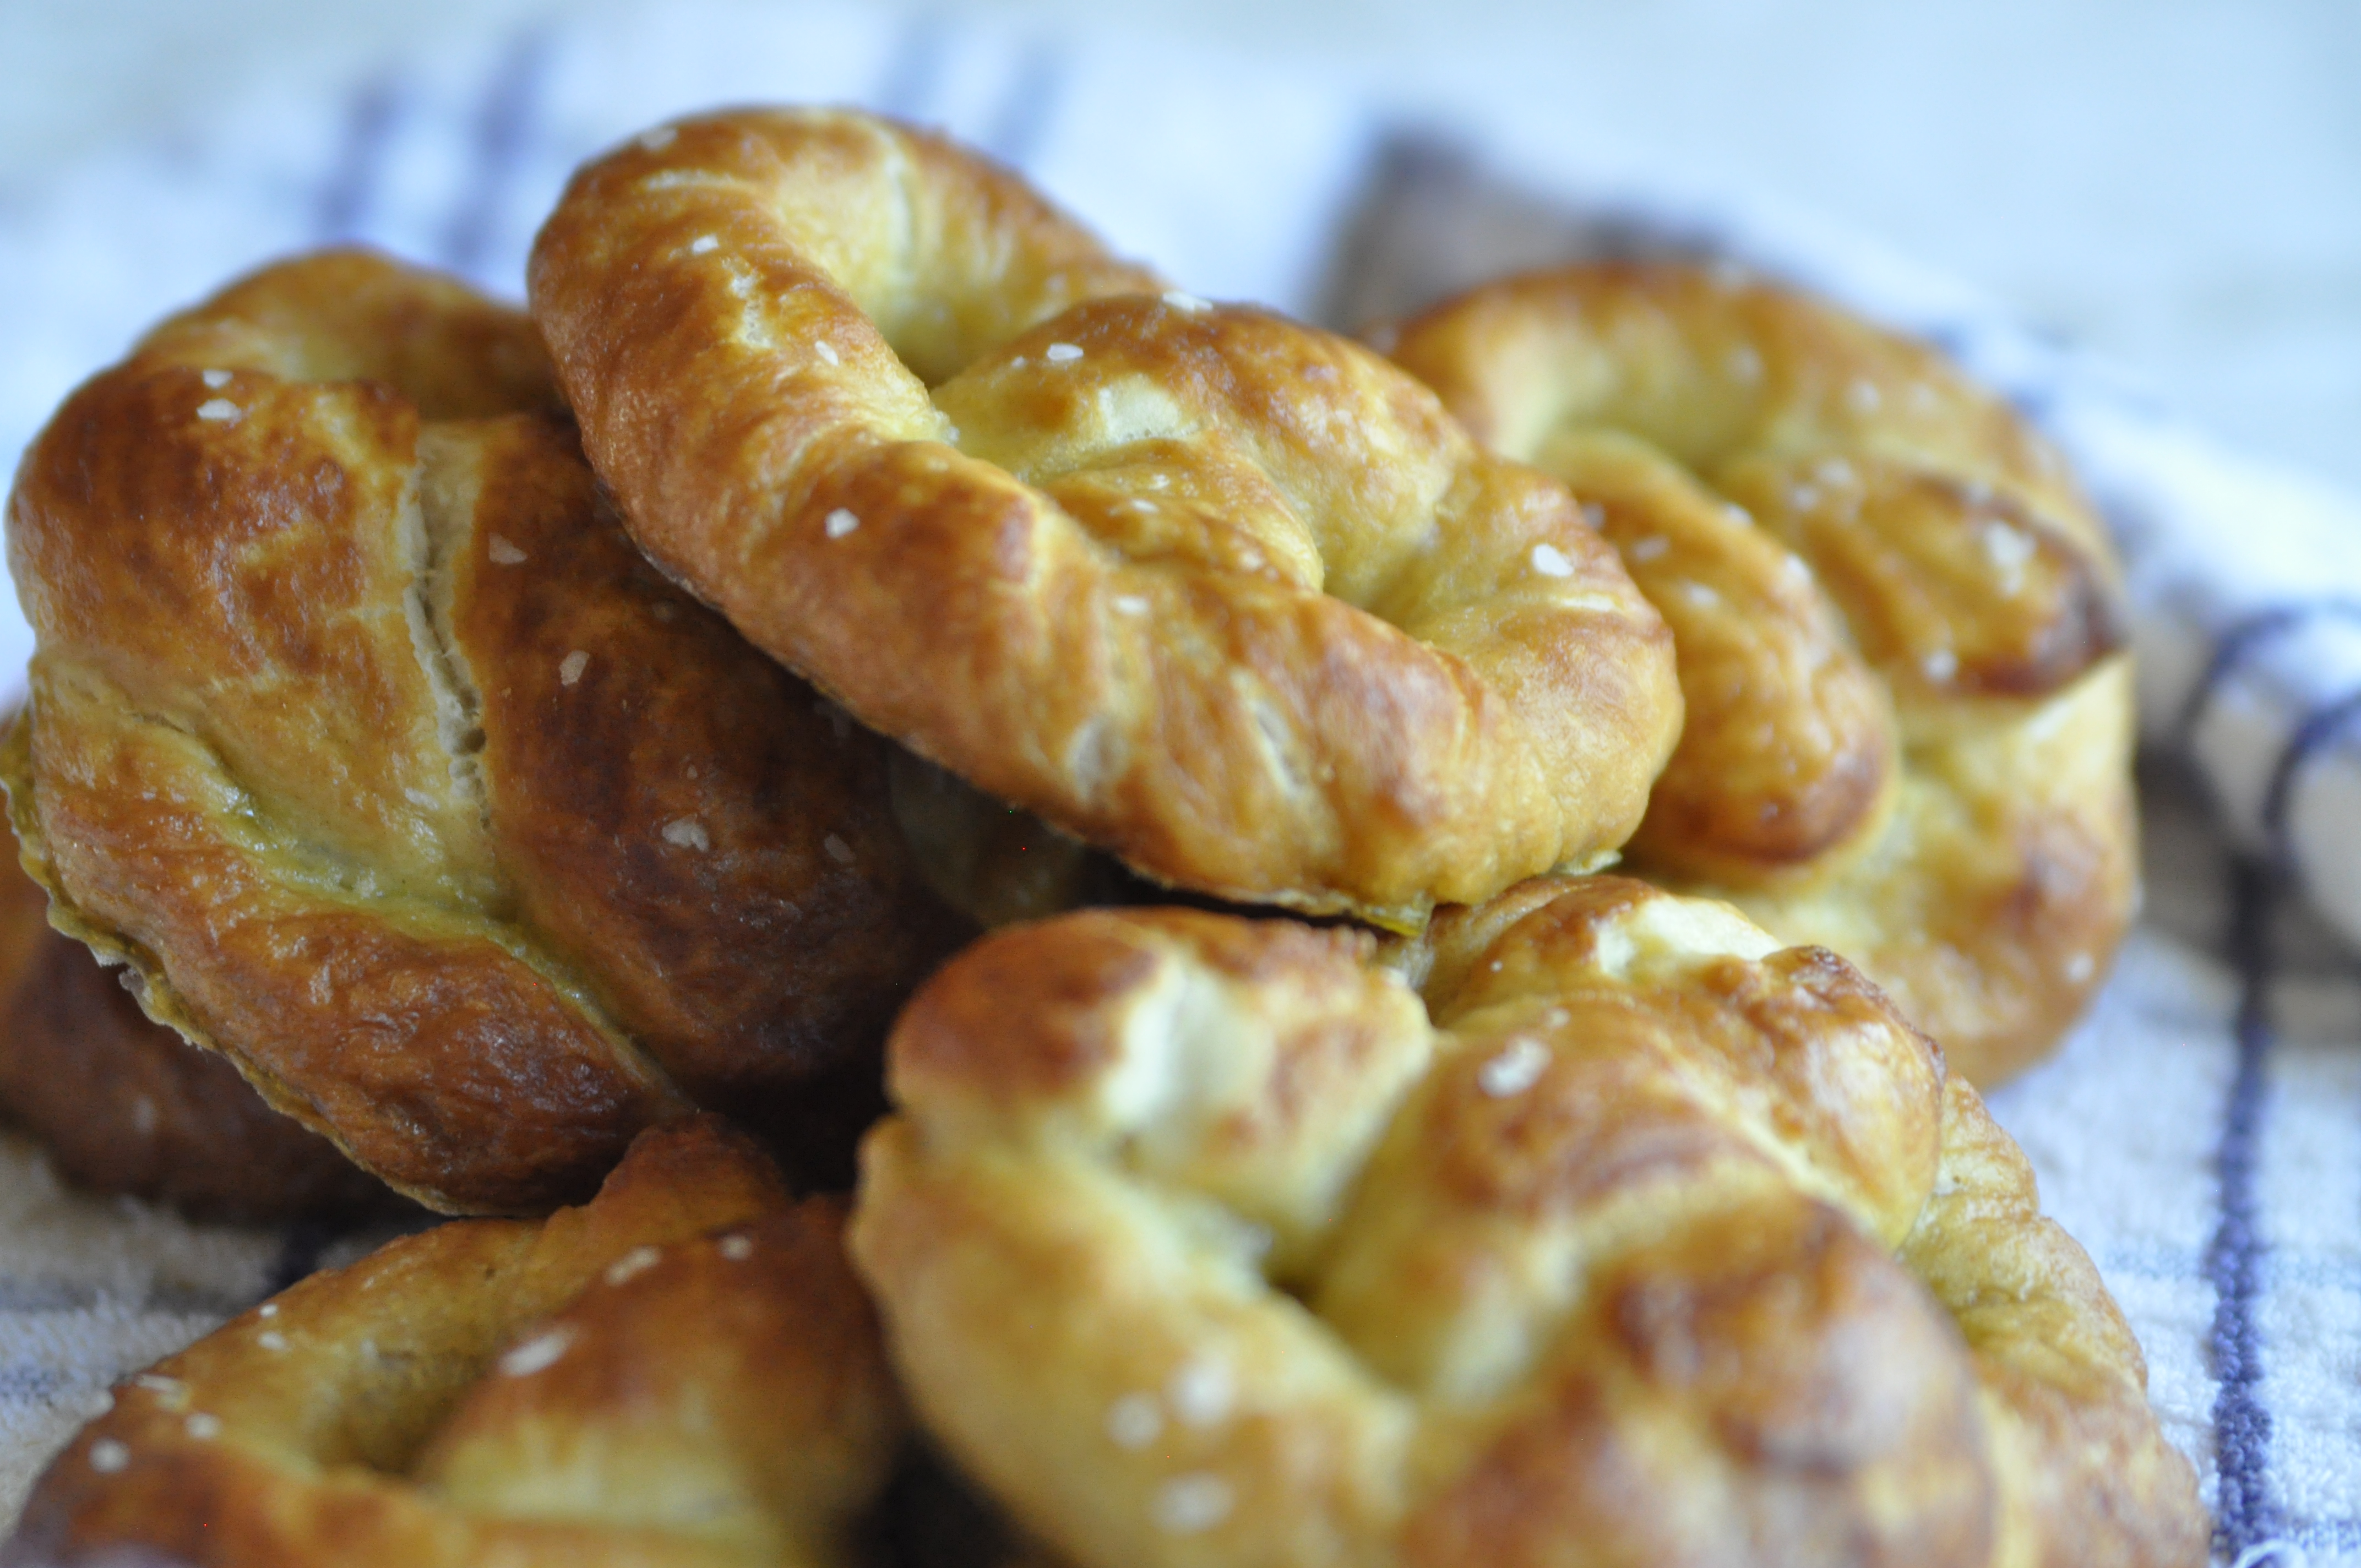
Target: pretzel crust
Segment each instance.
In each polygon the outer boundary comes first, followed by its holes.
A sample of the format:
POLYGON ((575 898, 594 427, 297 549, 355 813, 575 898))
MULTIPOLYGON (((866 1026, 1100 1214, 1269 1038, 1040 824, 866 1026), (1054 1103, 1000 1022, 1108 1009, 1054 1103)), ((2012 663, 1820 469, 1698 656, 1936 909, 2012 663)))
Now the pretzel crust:
POLYGON ((905 1013, 888 1052, 897 1113, 869 1136, 851 1243, 919 1417, 1031 1530, 1089 1567, 1598 1563, 2195 1564, 2207 1549, 2192 1471, 2157 1429, 2138 1348, 2081 1249, 2039 1214, 2028 1167, 1934 1047, 1850 967, 1823 949, 1785 948, 1730 909, 1613 878, 1529 882, 1485 908, 1439 915, 1426 942, 1381 956, 1366 936, 1177 911, 1086 913, 994 934, 938 973, 905 1013))
POLYGON ((1793 292, 1722 271, 1667 264, 1596 264, 1509 279, 1437 306, 1399 330, 1392 351, 1491 447, 1545 467, 1572 487, 1674 627, 1689 721, 1629 851, 1632 868, 1678 887, 1731 900, 1786 940, 1827 944, 1855 960, 1943 1044, 1955 1069, 1987 1086, 2047 1053, 2100 985, 2132 912, 2136 881, 2131 680, 2114 559, 2103 529, 2053 454, 2011 410, 1929 350, 1793 292))
POLYGON ((663 126, 581 170, 534 247, 531 297, 592 455, 645 549, 759 644, 815 681, 870 726, 1161 881, 1225 896, 1415 926, 1433 902, 1477 900, 1534 871, 1593 860, 1628 835, 1679 723, 1666 632, 1554 484, 1475 449, 1421 387, 1352 345, 1250 310, 1207 307, 1120 263, 1007 173, 935 138, 851 112, 744 112, 663 126))
POLYGON ((588 1190, 642 1127, 710 1102, 796 1142, 817 1173, 873 1111, 874 1052, 900 996, 964 930, 924 889, 885 806, 885 750, 663 579, 629 546, 580 457, 529 320, 448 281, 362 253, 330 253, 270 268, 170 323, 70 399, 29 453, 9 506, 10 560, 38 640, 27 716, 5 757, 15 827, 62 928, 135 970, 149 1014, 230 1057, 266 1098, 401 1190, 446 1211, 531 1212, 588 1190))
POLYGON ((853 1525, 884 1490, 905 1424, 872 1311, 840 1249, 841 1205, 825 1199, 792 1205, 774 1166, 747 1140, 700 1118, 645 1133, 589 1205, 540 1222, 459 1221, 391 1244, 352 1266, 314 1276, 118 1388, 111 1412, 88 1426, 43 1475, 5 1557, 12 1564, 162 1560, 201 1568, 600 1565, 853 1564, 853 1525))
POLYGON ((47 894, 10 860, 0 860, 0 1113, 38 1137, 59 1171, 84 1189, 163 1201, 195 1218, 257 1223, 308 1217, 347 1216, 397 1206, 393 1195, 315 1134, 269 1109, 225 1058, 189 1045, 143 1014, 115 972, 97 963, 86 948, 49 928, 47 894))

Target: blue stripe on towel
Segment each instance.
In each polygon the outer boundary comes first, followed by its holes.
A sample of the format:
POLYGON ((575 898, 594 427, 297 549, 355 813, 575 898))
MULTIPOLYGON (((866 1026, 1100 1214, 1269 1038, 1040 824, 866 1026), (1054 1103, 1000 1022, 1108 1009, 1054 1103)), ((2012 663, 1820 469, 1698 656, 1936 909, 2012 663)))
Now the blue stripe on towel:
POLYGON ((1063 86, 1064 67, 1060 53, 1051 47, 1038 44, 1027 50, 1009 89, 982 139, 984 149, 999 160, 1020 169, 1029 164, 1044 143, 1063 86))
POLYGON ((2215 1288, 2217 1302, 2208 1343, 2219 1389, 2213 1411, 2217 1474, 2216 1550, 2232 1557, 2273 1536, 2279 1512, 2270 1494, 2273 1416, 2261 1398, 2264 1347, 2256 1317, 2268 1255, 2257 1201, 2257 1155, 2268 1108, 2267 1072, 2272 1043, 2268 988, 2275 966, 2271 938, 2279 884, 2271 869, 2241 859, 2231 872, 2229 947, 2242 989, 2235 1024, 2236 1067, 2216 1151, 2219 1222, 2204 1261, 2203 1276, 2215 1288))
POLYGON ((386 157, 399 124, 407 112, 409 90, 399 75, 388 71, 370 79, 346 99, 344 137, 335 163, 316 202, 314 229, 322 243, 350 241, 359 237, 371 217, 382 179, 386 157))
POLYGON ((439 246, 441 261, 456 271, 471 272, 486 259, 516 172, 532 135, 550 52, 549 36, 537 27, 518 34, 505 49, 472 121, 467 171, 461 196, 439 246))

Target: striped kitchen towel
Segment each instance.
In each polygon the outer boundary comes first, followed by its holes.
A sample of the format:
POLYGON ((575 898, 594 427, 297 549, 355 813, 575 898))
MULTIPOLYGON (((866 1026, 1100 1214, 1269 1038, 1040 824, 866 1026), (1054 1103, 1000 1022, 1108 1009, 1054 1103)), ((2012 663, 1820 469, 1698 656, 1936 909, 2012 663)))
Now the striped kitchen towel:
MULTIPOLYGON (((1348 327, 1510 268, 1582 255, 1671 253, 1730 258, 1806 284, 1943 345, 2014 399, 2067 450, 2118 532, 2128 563, 2142 677, 2149 905, 2092 1017, 2055 1060, 1994 1097, 1995 1107, 2036 1160, 2050 1207, 2092 1252, 2148 1348, 2155 1401, 2206 1479, 2223 1562, 2361 1563, 2361 977, 2345 938, 2361 939, 2361 504, 2211 443, 2072 350, 2029 333, 1971 290, 1758 196, 1592 159, 1552 138, 1545 116, 1433 127, 1350 87, 1146 44, 899 19, 864 9, 695 1, 574 17, 509 36, 454 40, 356 81, 239 104, 198 130, 115 152, 0 204, 0 457, 13 457, 66 391, 156 318, 266 257, 329 241, 363 239, 516 296, 532 233, 575 163, 665 116, 730 101, 851 101, 943 126, 1022 168, 1117 244, 1204 295, 1257 300, 1348 327)), ((206 1229, 60 1190, 29 1146, 0 1134, 0 1531, 38 1469, 108 1384, 318 1262, 329 1237, 206 1229)), ((0 620, 0 670, 20 670, 30 639, 12 612, 0 620)))

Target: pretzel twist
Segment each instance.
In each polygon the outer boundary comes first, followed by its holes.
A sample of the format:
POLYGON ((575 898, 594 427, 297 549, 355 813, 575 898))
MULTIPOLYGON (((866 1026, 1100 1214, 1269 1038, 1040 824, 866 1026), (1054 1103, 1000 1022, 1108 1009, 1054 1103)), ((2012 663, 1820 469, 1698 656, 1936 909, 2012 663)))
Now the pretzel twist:
POLYGON ((717 1102, 815 1152, 869 1113, 875 1048, 900 995, 961 932, 921 886, 885 806, 885 751, 654 573, 617 528, 574 444, 530 322, 448 281, 348 252, 275 266, 157 330, 126 362, 77 390, 31 449, 9 505, 10 561, 38 638, 27 712, 6 758, 14 823, 64 929, 133 968, 150 1014, 231 1057, 268 1099, 412 1195, 449 1210, 530 1211, 585 1190, 649 1123, 717 1102))
POLYGON ((743 1139, 700 1119, 646 1133, 589 1205, 541 1222, 462 1221, 393 1243, 352 1266, 314 1276, 117 1389, 112 1410, 83 1431, 39 1480, 6 1560, 16 1564, 165 1560, 196 1568, 268 1568, 313 1563, 402 1568, 605 1564, 830 1568, 862 1562, 854 1528, 884 1491, 905 1421, 869 1306, 840 1250, 841 1208, 824 1199, 792 1206, 774 1165, 743 1139))
POLYGON ((741 113, 664 127, 582 170, 534 247, 532 298, 593 456, 645 548, 758 643, 812 678, 869 725, 1168 883, 1411 927, 1433 902, 1483 898, 1523 874, 1595 858, 1628 835, 1679 721, 1664 629, 1555 485, 1474 448, 1422 389, 1355 345, 1250 310, 1207 307, 1120 263, 1009 176, 934 138, 854 114, 741 113))
POLYGON ((2114 560, 2103 532, 2052 453, 2009 409, 1927 350, 1785 291, 1702 269, 1671 265, 1594 265, 1510 280, 1442 304, 1400 329, 1392 351, 1494 450, 1537 464, 1571 485, 1675 630, 1688 724, 1630 848, 1636 869, 1735 902, 1784 938, 1837 948, 1887 988, 1971 1080, 1989 1084, 2042 1054, 2084 1007, 2129 920, 2135 885, 2131 692, 2114 560))
POLYGON ((920 1417, 1028 1525, 1082 1565, 1883 1563, 2196 1563, 2207 1541, 2189 1465, 2158 1433, 2137 1347, 2083 1253, 2038 1212, 2026 1163, 1932 1047, 1849 966, 1822 949, 1787 948, 1725 907, 1603 878, 1529 882, 1484 909, 1447 912, 1392 964, 1422 976, 1415 992, 1356 935, 1173 911, 1082 914, 989 937, 928 983, 899 1023, 888 1056, 899 1113, 870 1135, 851 1245, 920 1417))

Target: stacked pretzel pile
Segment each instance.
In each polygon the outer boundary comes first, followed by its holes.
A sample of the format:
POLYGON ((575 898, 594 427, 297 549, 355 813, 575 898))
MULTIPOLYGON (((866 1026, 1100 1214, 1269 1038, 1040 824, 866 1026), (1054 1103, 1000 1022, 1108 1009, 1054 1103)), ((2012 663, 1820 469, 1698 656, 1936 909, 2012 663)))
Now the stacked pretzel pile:
POLYGON ((379 1200, 339 1160, 443 1212, 551 1217, 455 1221, 301 1285, 129 1384, 47 1473, 8 1563, 1324 1565, 2195 1563, 2207 1543, 2189 1464, 2161 1439, 2129 1330, 1972 1089, 2046 1050, 2099 982, 2133 896, 2127 679, 2104 535, 2038 440, 1926 351, 1760 282, 1686 269, 1590 268, 1498 284, 1382 334, 1390 353, 1169 288, 968 151, 861 114, 730 113, 656 128, 581 170, 535 246, 530 319, 378 257, 333 253, 274 266, 166 324, 70 399, 27 456, 8 509, 9 560, 40 644, 5 760, 14 827, 53 925, 119 968, 149 1020, 31 1002, 92 968, 21 921, 0 945, 18 990, 0 1090, 95 1179, 250 1214, 379 1200), (269 1135, 327 1172, 202 1191, 179 1172, 269 1135))

